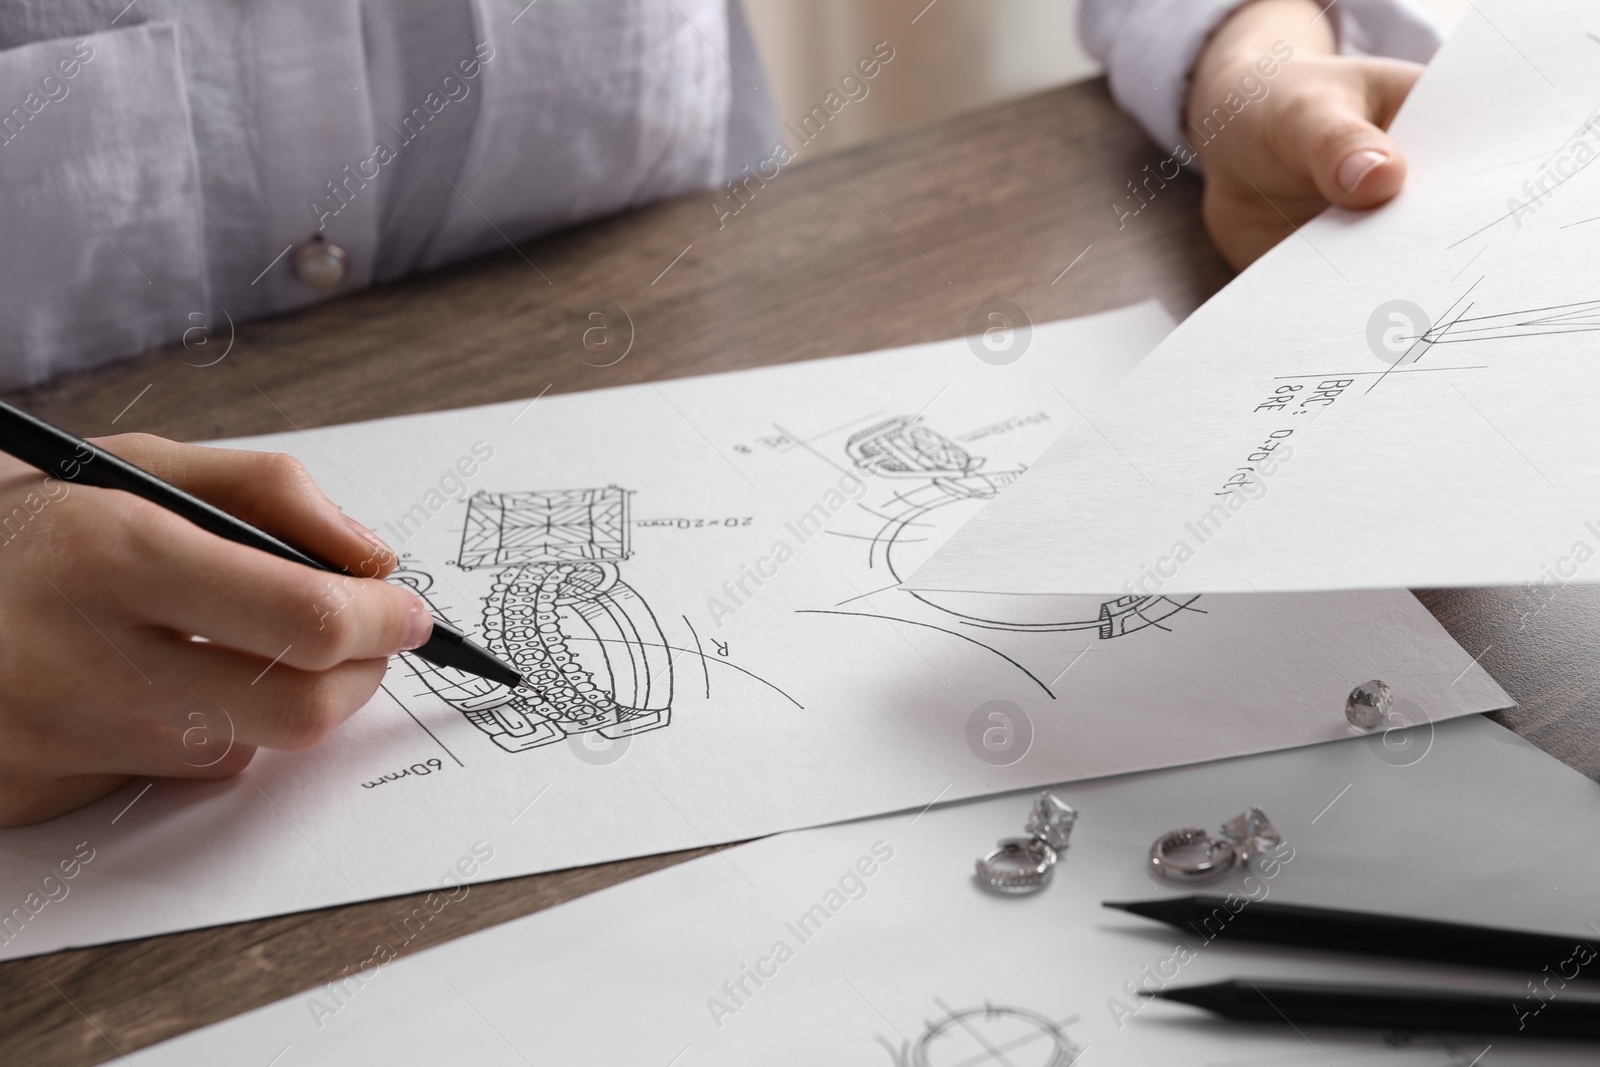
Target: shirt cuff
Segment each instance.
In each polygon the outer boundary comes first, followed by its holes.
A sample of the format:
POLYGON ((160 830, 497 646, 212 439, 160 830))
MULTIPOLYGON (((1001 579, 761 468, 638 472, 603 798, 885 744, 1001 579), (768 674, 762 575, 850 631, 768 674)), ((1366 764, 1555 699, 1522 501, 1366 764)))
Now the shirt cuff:
POLYGON ((1406 0, 1343 0, 1333 10, 1337 14, 1336 29, 1343 52, 1385 57, 1427 63, 1443 41, 1443 27, 1429 13, 1406 0))

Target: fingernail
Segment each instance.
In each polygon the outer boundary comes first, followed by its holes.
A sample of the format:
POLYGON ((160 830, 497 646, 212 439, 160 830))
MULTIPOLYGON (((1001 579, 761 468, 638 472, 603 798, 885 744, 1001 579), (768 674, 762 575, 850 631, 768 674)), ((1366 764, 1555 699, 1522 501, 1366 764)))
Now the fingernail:
POLYGON ((1372 149, 1362 149, 1352 153, 1345 158, 1338 167, 1337 180, 1342 189, 1348 192, 1354 192, 1371 171, 1388 161, 1388 154, 1372 149))
POLYGON ((390 555, 394 555, 393 551, 371 530, 363 524, 347 514, 340 512, 340 516, 349 528, 379 551, 390 555))
POLYGON ((419 602, 408 611, 403 650, 413 650, 425 644, 432 636, 434 621, 430 613, 419 602))

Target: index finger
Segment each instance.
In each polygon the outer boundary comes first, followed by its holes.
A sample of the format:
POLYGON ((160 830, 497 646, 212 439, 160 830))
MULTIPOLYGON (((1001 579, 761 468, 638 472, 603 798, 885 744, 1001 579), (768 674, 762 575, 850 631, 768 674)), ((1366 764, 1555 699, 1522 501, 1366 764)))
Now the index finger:
POLYGON ((126 434, 96 440, 97 444, 185 490, 290 543, 362 577, 382 578, 392 571, 396 561, 395 553, 366 527, 342 512, 296 458, 285 454, 186 444, 144 434, 126 434))
POLYGON ((318 571, 216 536, 155 505, 130 497, 118 501, 96 534, 109 549, 84 560, 71 582, 89 582, 135 621, 201 637, 233 649, 309 671, 326 670, 344 661, 381 658, 424 644, 432 632, 433 618, 419 597, 386 581, 318 571))

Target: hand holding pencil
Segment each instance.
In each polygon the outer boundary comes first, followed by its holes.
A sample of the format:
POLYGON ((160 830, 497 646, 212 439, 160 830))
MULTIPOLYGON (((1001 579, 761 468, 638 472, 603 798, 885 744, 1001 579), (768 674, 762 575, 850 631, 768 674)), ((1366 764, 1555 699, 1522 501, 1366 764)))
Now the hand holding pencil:
POLYGON ((348 571, 347 576, 320 572, 223 539, 134 494, 74 483, 65 469, 52 477, 7 455, 0 455, 0 739, 0 826, 49 818, 107 794, 136 775, 225 778, 245 768, 257 747, 295 749, 313 746, 370 699, 384 675, 387 656, 426 643, 434 622, 418 597, 381 580, 394 568, 395 555, 375 536, 341 512, 291 456, 184 445, 139 433, 101 439, 99 445, 201 498, 348 571))

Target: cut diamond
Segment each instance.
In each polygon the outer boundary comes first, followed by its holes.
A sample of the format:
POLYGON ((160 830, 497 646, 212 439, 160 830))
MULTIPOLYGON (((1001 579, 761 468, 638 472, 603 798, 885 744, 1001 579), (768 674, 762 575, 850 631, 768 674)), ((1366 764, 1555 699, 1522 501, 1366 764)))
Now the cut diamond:
POLYGON ((1051 791, 1043 791, 1038 796, 1025 828, 1028 834, 1043 841, 1057 851, 1066 849, 1079 812, 1051 791))
POLYGON ((1347 697, 1345 708, 1345 717, 1352 725, 1368 731, 1378 726, 1388 717, 1393 701, 1392 692, 1388 684, 1380 680, 1373 679, 1356 686, 1347 697))
POLYGON ((1263 851, 1274 848, 1283 842, 1283 838, 1260 807, 1252 806, 1249 810, 1223 824, 1221 832, 1235 847, 1241 861, 1246 862, 1263 851))

